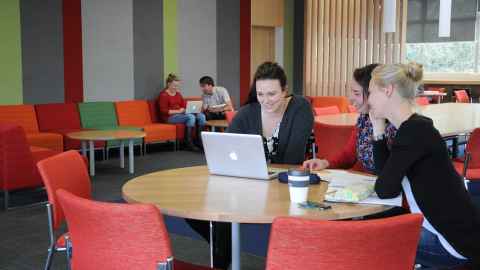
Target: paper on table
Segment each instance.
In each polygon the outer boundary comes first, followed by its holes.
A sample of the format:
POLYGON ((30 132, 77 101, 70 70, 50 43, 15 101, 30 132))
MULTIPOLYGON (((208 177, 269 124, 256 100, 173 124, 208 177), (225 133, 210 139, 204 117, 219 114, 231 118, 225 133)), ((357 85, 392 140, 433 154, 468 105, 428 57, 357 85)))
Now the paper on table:
MULTIPOLYGON (((339 170, 326 170, 330 173, 326 175, 322 175, 322 178, 330 182, 328 188, 327 193, 334 192, 339 189, 349 186, 357 184, 368 183, 372 183, 374 184, 376 180, 376 176, 369 176, 358 174, 351 173, 347 171, 339 170)), ((364 204, 377 204, 384 205, 401 206, 402 200, 401 195, 391 199, 379 199, 377 195, 374 191, 368 198, 358 202, 364 204)))

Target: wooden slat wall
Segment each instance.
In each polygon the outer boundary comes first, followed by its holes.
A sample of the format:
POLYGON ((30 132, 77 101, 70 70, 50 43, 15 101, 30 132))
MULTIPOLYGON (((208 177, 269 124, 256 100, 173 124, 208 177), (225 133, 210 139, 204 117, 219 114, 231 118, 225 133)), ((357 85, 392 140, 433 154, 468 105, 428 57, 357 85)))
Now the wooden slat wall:
POLYGON ((382 21, 383 17, 382 5, 384 0, 305 0, 305 53, 304 94, 311 96, 344 96, 348 94, 347 82, 351 77, 354 69, 371 63, 395 63, 400 62, 404 59, 405 53, 407 6, 408 0, 397 0, 397 25, 395 33, 383 33, 382 21))

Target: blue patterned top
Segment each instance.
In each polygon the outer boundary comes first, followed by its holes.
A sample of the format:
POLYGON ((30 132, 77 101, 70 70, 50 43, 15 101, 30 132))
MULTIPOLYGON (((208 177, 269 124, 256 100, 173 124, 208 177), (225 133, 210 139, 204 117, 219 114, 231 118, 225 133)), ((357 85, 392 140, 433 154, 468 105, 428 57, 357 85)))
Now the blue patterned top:
MULTIPOLYGON (((356 126, 357 128, 357 134, 356 149, 357 159, 362 165, 364 169, 370 173, 374 173, 373 147, 372 141, 373 139, 373 127, 368 114, 360 114, 358 118, 356 126)), ((385 131, 385 135, 387 142, 388 147, 390 146, 396 134, 397 129, 390 123, 388 121, 385 131)))

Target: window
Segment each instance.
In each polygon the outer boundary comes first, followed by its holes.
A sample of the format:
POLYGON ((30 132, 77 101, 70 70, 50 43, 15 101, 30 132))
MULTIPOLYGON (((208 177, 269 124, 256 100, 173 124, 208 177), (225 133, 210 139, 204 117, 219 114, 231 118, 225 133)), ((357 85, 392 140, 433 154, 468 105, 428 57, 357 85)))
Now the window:
POLYGON ((413 60, 423 64, 426 72, 439 72, 476 73, 480 70, 478 53, 479 49, 478 30, 478 22, 479 18, 477 10, 477 0, 456 0, 452 1, 451 37, 438 37, 438 19, 440 0, 409 0, 408 5, 406 60, 413 60))

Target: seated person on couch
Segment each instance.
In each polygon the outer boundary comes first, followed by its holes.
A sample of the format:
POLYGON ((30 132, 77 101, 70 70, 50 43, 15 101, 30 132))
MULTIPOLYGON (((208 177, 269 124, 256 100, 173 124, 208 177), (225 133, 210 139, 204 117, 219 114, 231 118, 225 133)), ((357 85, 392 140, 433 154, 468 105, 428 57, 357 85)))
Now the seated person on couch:
POLYGON ((230 97, 227 90, 223 87, 219 86, 215 86, 213 79, 209 76, 205 76, 200 78, 199 82, 202 92, 203 110, 206 116, 206 120, 212 120, 225 119, 225 111, 233 111, 233 106, 230 97))

